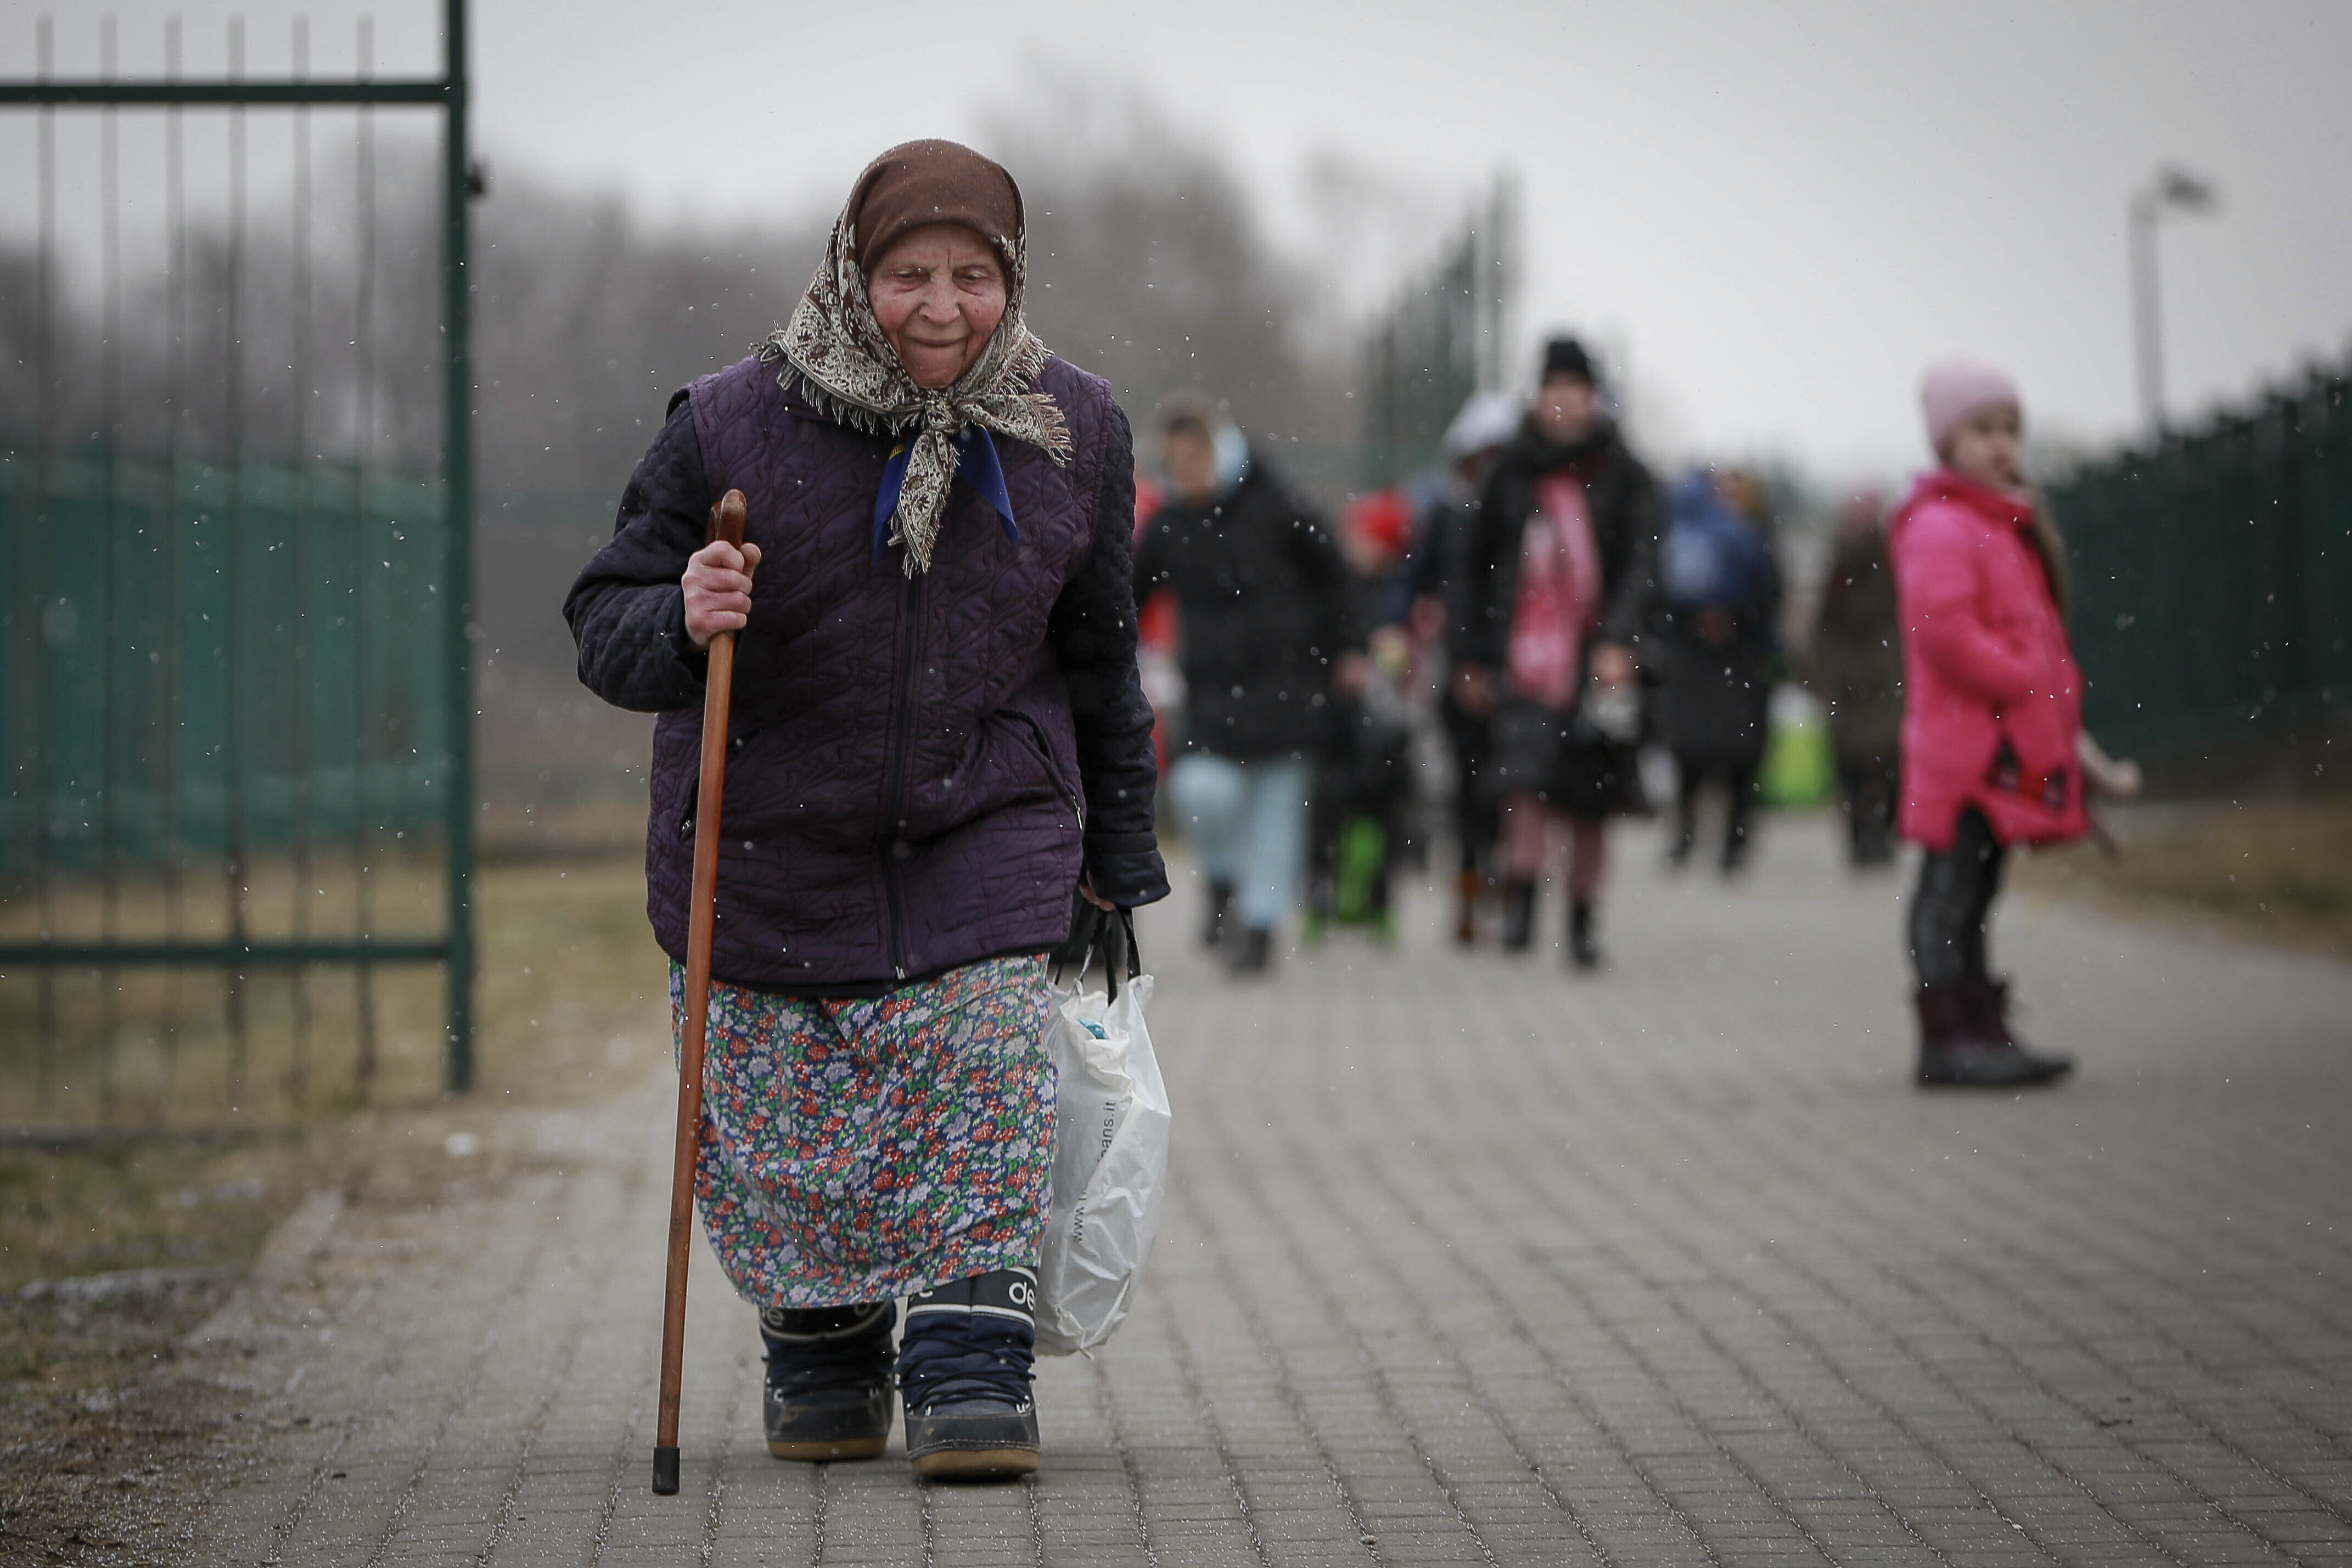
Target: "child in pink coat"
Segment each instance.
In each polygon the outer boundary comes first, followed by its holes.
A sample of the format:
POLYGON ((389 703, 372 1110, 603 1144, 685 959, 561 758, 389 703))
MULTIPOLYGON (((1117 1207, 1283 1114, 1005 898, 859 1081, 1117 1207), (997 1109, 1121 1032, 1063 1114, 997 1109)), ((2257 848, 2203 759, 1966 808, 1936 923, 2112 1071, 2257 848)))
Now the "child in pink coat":
POLYGON ((2010 1028, 2007 987, 1988 970, 1986 929, 2009 845, 2066 842, 2087 831, 2079 748, 2082 680, 2065 633, 2063 558, 2020 471, 2021 401, 2014 384, 1999 371, 1954 360, 1927 371, 1921 397, 1939 468, 1923 476, 1890 523, 1890 554, 1899 603, 1906 677, 1900 831, 1926 851, 1908 919, 1921 1040, 1920 1082, 2001 1086, 2044 1082, 2068 1072, 2072 1059, 2030 1048, 2010 1028))

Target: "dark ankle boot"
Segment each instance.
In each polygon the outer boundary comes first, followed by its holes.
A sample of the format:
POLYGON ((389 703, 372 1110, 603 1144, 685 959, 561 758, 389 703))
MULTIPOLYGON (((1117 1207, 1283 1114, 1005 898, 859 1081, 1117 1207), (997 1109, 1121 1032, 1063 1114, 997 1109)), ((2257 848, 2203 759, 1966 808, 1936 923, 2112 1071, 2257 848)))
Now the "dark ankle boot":
POLYGON ((1201 941, 1204 947, 1216 948, 1223 939, 1227 919, 1235 894, 1234 885, 1228 882, 1214 882, 1210 883, 1208 905, 1201 941))
POLYGON ((1593 970, 1601 965, 1604 959, 1597 942, 1596 912, 1591 900, 1573 900, 1570 905, 1568 936, 1568 958, 1570 965, 1579 970, 1593 970))
POLYGON ((1458 946, 1470 946, 1475 944, 1477 934, 1477 903, 1483 879, 1475 870, 1465 869, 1458 872, 1456 882, 1457 914, 1454 930, 1454 940, 1458 946))
POLYGON ((1504 950, 1516 953, 1527 951, 1532 946, 1538 888, 1532 882, 1507 881, 1501 884, 1500 896, 1503 911, 1503 923, 1500 939, 1504 950))
POLYGON ((2019 1053, 2021 1058, 2036 1066, 2039 1073, 2029 1082, 2040 1082, 2063 1075, 2072 1070, 2073 1059, 2062 1053, 2042 1051, 2016 1032, 2011 1019, 2009 985, 2005 981, 1981 977, 1961 983, 1974 1029, 1980 1037, 2019 1053))
POLYGON ((1246 977, 1265 974, 1270 969, 1273 954, 1274 932, 1268 927, 1250 927, 1242 932, 1230 955, 1229 973, 1236 977, 1246 977))
POLYGON ((891 1422, 890 1385, 895 1356, 891 1342, 897 1303, 888 1301, 835 1308, 803 1310, 763 1308, 759 1316, 767 1367, 762 1423, 770 1452, 780 1458, 815 1462, 871 1458, 882 1454, 891 1422))
POLYGON ((1954 984, 1921 987, 1915 995, 1921 1040, 1917 1081, 1924 1085, 2011 1087, 2042 1083, 2069 1071, 2072 1060, 2023 1050, 1987 1017, 1979 982, 1965 981, 1954 984))
POLYGON ((942 1286, 910 1299, 898 1370, 906 1406, 908 1455, 918 1476, 972 1479, 1002 1479, 1028 1474, 1039 1468, 1040 1434, 1030 1385, 1034 1362, 1035 1278, 1028 1270, 994 1270, 942 1286))
POLYGON ((1718 867, 1725 876, 1736 876, 1745 869, 1750 850, 1750 824, 1744 814, 1736 812, 1727 827, 1718 867))

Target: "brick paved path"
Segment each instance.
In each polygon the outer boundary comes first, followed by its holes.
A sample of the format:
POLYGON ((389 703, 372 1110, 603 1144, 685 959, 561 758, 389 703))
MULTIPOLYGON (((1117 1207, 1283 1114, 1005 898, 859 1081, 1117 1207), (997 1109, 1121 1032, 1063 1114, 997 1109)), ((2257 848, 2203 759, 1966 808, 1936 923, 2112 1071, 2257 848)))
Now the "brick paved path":
POLYGON ((1196 960, 1182 906, 1152 914, 1144 938, 1163 981, 1154 1021, 1179 1114, 1175 1185, 1138 1315, 1099 1359, 1049 1363, 1040 1379, 1048 1465, 1034 1487, 919 1487, 899 1458, 821 1469, 771 1461, 759 1437, 753 1322, 698 1253, 688 1343, 683 1495, 646 1492, 670 1087, 656 1076, 590 1112, 500 1122, 491 1151, 520 1173, 493 1197, 397 1217, 305 1208, 274 1244, 264 1291, 215 1322, 268 1458, 195 1522, 195 1562, 592 1563, 1943 1563, 2352 1562, 2352 968, 2019 900, 1998 936, 2043 1036, 2083 1053, 2075 1082, 2027 1098, 1921 1093, 1908 1084, 1895 884, 1847 881, 1820 825, 1779 825, 1747 885, 1663 880, 1647 837, 1629 835, 1604 977, 1442 946, 1435 900, 1420 900, 1398 951, 1340 941, 1263 985, 1232 988, 1196 960))

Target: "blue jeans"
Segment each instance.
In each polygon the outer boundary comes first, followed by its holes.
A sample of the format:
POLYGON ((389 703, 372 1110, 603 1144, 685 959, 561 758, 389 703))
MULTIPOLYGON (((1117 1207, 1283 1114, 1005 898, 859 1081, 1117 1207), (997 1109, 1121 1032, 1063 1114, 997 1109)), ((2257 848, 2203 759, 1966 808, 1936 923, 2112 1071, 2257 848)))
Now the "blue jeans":
POLYGON ((1241 760, 1197 751, 1177 760, 1169 780, 1172 801, 1209 878, 1234 888, 1235 912, 1244 927, 1273 929, 1297 903, 1304 860, 1310 774, 1307 762, 1293 757, 1241 760))

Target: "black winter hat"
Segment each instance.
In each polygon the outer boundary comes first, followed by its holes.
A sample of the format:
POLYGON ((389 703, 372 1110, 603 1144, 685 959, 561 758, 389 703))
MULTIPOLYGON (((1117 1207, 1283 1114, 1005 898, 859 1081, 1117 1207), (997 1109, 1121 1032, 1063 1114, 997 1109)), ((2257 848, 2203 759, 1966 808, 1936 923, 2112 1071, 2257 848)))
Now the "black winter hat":
POLYGON ((1557 376, 1572 376, 1591 385, 1598 385, 1599 378, 1591 358, 1580 341, 1572 336, 1551 339, 1545 346, 1542 362, 1542 380, 1548 381, 1557 376))

